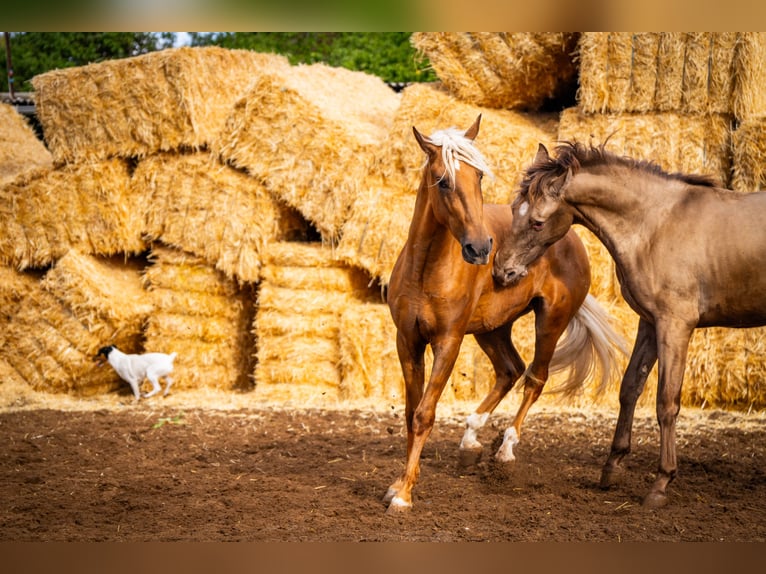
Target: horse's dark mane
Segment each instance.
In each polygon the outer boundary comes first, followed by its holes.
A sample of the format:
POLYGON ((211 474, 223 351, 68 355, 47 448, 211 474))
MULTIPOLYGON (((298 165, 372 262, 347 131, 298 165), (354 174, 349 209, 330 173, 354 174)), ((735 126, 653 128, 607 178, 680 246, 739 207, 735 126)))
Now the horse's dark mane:
POLYGON ((529 195, 536 196, 544 192, 544 186, 534 185, 533 182, 539 182, 544 176, 555 177, 562 175, 569 169, 575 174, 583 167, 589 167, 603 165, 619 165, 668 179, 680 181, 692 185, 710 187, 720 187, 720 183, 714 176, 704 175, 666 172, 654 161, 640 160, 615 154, 605 149, 606 142, 597 146, 592 144, 588 145, 575 141, 563 141, 555 149, 555 155, 545 160, 535 162, 527 168, 524 178, 520 185, 519 195, 525 197, 529 195))

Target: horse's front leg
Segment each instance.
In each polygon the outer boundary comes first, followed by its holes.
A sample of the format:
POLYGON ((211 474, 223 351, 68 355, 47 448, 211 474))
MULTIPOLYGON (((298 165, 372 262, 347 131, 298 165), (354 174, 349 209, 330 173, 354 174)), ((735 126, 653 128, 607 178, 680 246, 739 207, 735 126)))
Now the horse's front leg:
POLYGON ((653 485, 643 501, 644 507, 657 508, 667 505, 667 485, 676 477, 677 469, 675 434, 677 417, 680 410, 681 391, 688 347, 694 327, 682 320, 658 322, 657 330, 658 356, 659 364, 657 402, 657 417, 660 428, 660 458, 657 476, 653 485))
MULTIPOLYGON (((402 330, 397 330, 396 346, 405 385, 405 419, 407 430, 407 454, 408 460, 413 444, 413 422, 414 412, 422 397, 425 378, 425 368, 424 363, 425 343, 417 337, 413 339, 408 338, 402 330)), ((405 483, 406 473, 403 473, 388 489, 383 499, 384 503, 389 504, 398 494, 405 483)), ((419 468, 414 472, 419 474, 419 468)))
POLYGON ((389 502, 387 513, 396 513, 408 510, 412 507, 411 491, 419 475, 420 468, 419 463, 424 445, 433 428, 436 406, 454 366, 463 337, 451 337, 432 343, 434 361, 430 379, 423 393, 421 384, 417 385, 416 381, 405 381, 407 385, 407 415, 408 437, 407 460, 403 474, 388 490, 385 500, 389 502), (420 389, 414 388, 410 390, 411 385, 420 389))
POLYGON ((511 325, 509 324, 491 332, 475 335, 476 341, 489 358, 495 371, 496 383, 474 412, 466 418, 466 429, 460 443, 460 464, 462 468, 474 466, 481 457, 482 446, 478 439, 478 432, 486 423, 489 416, 511 389, 524 371, 525 365, 511 341, 511 325))
POLYGON ((657 343, 655 327, 644 319, 640 319, 633 351, 621 383, 619 399, 620 403, 620 409, 609 456, 602 470, 600 481, 601 488, 608 488, 617 484, 621 461, 630 452, 631 446, 632 425, 637 401, 643 391, 647 378, 657 359, 657 343))

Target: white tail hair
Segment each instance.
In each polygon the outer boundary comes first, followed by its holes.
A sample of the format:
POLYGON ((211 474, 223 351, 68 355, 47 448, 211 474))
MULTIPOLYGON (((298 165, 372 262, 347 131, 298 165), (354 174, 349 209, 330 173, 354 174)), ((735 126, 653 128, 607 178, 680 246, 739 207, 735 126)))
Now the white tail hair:
POLYGON ((549 374, 570 370, 566 380, 551 391, 560 392, 567 396, 573 396, 588 379, 598 377, 597 393, 601 394, 607 387, 611 381, 618 379, 622 373, 620 355, 629 356, 629 349, 626 341, 614 328, 607 312, 592 295, 588 294, 582 305, 570 322, 564 335, 558 343, 549 367, 549 374))

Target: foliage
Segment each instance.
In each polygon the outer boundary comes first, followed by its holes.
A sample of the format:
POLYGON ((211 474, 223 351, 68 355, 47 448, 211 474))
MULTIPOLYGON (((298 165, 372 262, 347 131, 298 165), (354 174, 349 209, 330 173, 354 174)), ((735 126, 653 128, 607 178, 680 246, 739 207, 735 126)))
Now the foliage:
MULTIPOLYGON (((436 77, 427 60, 420 58, 410 42, 410 32, 366 32, 362 33, 340 32, 269 32, 247 33, 214 32, 190 34, 192 46, 217 45, 221 47, 280 53, 286 56, 292 64, 323 62, 333 66, 343 67, 376 75, 388 82, 418 82, 435 81, 436 77)), ((14 88, 17 92, 32 91, 30 80, 36 75, 55 69, 84 65, 109 59, 123 58, 171 47, 175 39, 175 33, 121 32, 75 32, 71 33, 18 32, 10 34, 12 61, 15 79, 14 88)), ((0 60, 0 91, 7 91, 7 75, 6 58, 0 60)))
MULTIPOLYGON (((101 32, 97 33, 81 32, 68 33, 18 32, 10 34, 10 39, 15 92, 32 91, 30 81, 35 75, 55 69, 84 65, 105 60, 129 57, 172 46, 174 38, 172 33, 159 34, 142 32, 101 32)), ((2 92, 8 89, 6 57, 2 57, 0 67, 2 92)))
POLYGON ((268 32, 252 33, 191 33, 192 46, 215 45, 228 48, 247 49, 263 52, 275 52, 286 56, 292 64, 323 62, 332 66, 343 67, 376 75, 388 82, 420 82, 437 80, 435 74, 428 66, 428 62, 420 58, 411 44, 409 32, 366 32, 362 33, 304 32, 272 33, 268 32))

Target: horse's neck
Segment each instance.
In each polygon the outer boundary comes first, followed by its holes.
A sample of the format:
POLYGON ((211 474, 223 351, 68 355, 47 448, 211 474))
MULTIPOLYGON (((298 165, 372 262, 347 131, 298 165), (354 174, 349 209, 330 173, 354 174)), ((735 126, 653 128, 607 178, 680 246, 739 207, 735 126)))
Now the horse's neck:
POLYGON ((450 251, 455 249, 459 250, 459 244, 451 235, 448 228, 437 220, 426 191, 421 189, 418 194, 405 248, 405 254, 410 260, 411 269, 424 273, 428 265, 441 264, 450 251))
POLYGON ((663 226, 673 204, 670 183, 664 183, 651 176, 644 178, 624 173, 613 174, 583 171, 577 174, 572 180, 565 193, 565 199, 575 212, 575 222, 583 225, 598 237, 619 264, 619 258, 625 256, 624 247, 631 249, 637 245, 648 240, 654 230, 663 226))

